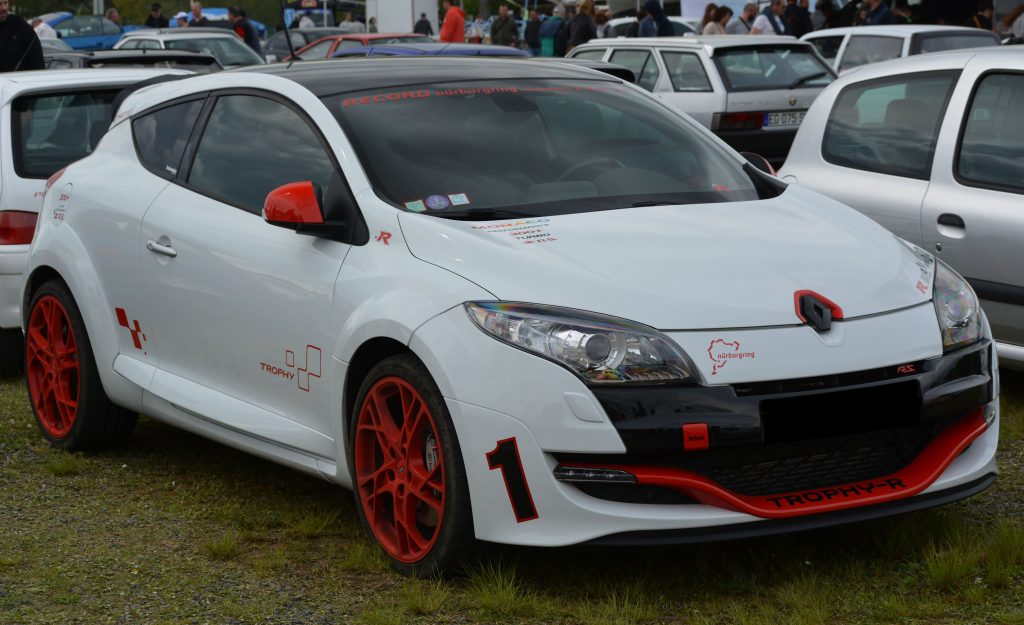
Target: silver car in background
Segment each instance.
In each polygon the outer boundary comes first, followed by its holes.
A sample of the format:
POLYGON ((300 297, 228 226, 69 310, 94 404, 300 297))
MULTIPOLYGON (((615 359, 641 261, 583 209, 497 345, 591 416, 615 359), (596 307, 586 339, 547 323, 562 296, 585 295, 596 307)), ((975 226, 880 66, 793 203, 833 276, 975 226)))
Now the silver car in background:
POLYGON ((970 48, 999 45, 999 38, 992 32, 981 29, 957 26, 923 25, 881 25, 846 27, 820 30, 804 35, 801 39, 814 45, 818 52, 840 72, 867 64, 921 54, 970 48))
POLYGON ((810 108, 793 144, 792 155, 779 174, 784 180, 817 190, 861 211, 897 235, 928 250, 966 277, 981 299, 998 343, 1001 364, 1024 370, 1024 54, 1013 46, 931 54, 867 66, 845 74, 827 88, 810 108))
POLYGON ((775 164, 783 163, 807 109, 824 87, 835 79, 835 73, 808 44, 791 37, 722 35, 706 37, 595 39, 574 49, 569 56, 610 62, 633 70, 639 86, 692 117, 737 150, 757 153, 775 164))

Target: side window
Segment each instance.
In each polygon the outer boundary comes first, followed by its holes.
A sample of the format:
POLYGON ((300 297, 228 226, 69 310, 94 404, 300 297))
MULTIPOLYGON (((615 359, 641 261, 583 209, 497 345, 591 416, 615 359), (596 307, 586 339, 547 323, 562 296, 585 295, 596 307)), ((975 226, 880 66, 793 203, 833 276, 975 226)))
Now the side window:
POLYGON ((112 35, 119 34, 122 32, 120 27, 117 24, 110 20, 102 17, 102 34, 107 35, 112 35))
POLYGON ((76 37, 80 35, 81 28, 79 18, 73 17, 58 23, 55 28, 60 38, 76 37))
POLYGON ((323 59, 327 58, 328 53, 334 42, 330 39, 313 44, 302 53, 303 59, 308 60, 323 59))
POLYGON ((661 54, 674 90, 678 92, 710 92, 712 89, 700 59, 696 54, 664 51, 661 54))
POLYGON ((632 70, 637 78, 637 85, 651 92, 657 83, 660 73, 656 62, 651 53, 645 50, 617 50, 611 55, 610 62, 617 64, 632 70))
POLYGON ((69 69, 73 67, 72 63, 67 60, 55 58, 52 58, 46 61, 46 69, 69 69))
POLYGON ((12 122, 15 171, 23 178, 45 179, 70 163, 85 157, 93 150, 105 133, 112 119, 112 103, 119 89, 98 91, 67 92, 26 96, 16 99, 12 106, 13 113, 12 122))
POLYGON ((900 57, 904 41, 900 38, 883 36, 867 36, 853 35, 848 43, 839 67, 840 71, 871 63, 879 62, 900 57))
POLYGON ((588 59, 599 61, 603 59, 606 49, 602 48, 597 49, 591 49, 585 50, 573 55, 573 58, 588 59))
POLYGON ((160 45, 158 41, 154 40, 147 39, 139 41, 138 47, 142 49, 160 49, 160 45))
POLYGON ((1024 117, 1021 113, 1024 109, 1024 74, 999 74, 985 75, 973 95, 964 124, 955 168, 958 179, 964 184, 1024 193, 1024 117))
POLYGON ((239 207, 256 215, 261 214, 267 194, 277 187, 288 183, 308 180, 325 190, 335 169, 318 136, 294 110, 277 101, 257 96, 231 95, 218 98, 199 144, 189 177, 189 185, 197 191, 239 207), (245 176, 238 176, 239 171, 246 172, 245 176))
POLYGON ((135 39, 128 39, 119 49, 131 50, 139 48, 140 44, 140 41, 135 39))
POLYGON ((356 48, 360 47, 364 47, 360 41, 356 40, 350 40, 344 39, 339 42, 338 50, 356 48))
POLYGON ((199 99, 170 106, 135 118, 132 123, 133 134, 138 156, 143 165, 158 175, 170 179, 177 175, 183 154, 197 117, 201 111, 203 100, 199 99))
POLYGON ((826 161, 838 165, 886 174, 928 180, 939 128, 959 72, 931 72, 874 80, 848 86, 841 91, 833 106, 823 139, 822 154, 826 161))
MULTIPOLYGON (((297 32, 289 31, 290 39, 295 50, 297 50, 311 42, 301 33, 297 32)), ((282 37, 281 41, 282 45, 286 47, 287 43, 282 37)))
POLYGON ((823 58, 830 64, 834 64, 836 58, 844 38, 843 36, 837 36, 833 37, 817 37, 808 40, 823 58))

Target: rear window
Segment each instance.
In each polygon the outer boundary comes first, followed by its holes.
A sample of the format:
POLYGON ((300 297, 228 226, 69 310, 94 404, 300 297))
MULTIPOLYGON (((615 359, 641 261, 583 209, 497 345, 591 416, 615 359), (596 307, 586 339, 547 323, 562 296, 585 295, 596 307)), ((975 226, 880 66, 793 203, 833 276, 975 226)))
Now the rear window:
POLYGON ((350 139, 380 198, 408 211, 471 218, 474 211, 537 216, 657 204, 692 204, 759 199, 753 183, 735 156, 709 139, 694 126, 650 99, 621 84, 599 81, 518 80, 436 84, 342 94, 323 99, 350 139))
POLYGON ((165 48, 175 50, 186 50, 208 54, 215 57, 224 67, 242 65, 263 64, 265 61, 243 42, 233 37, 212 37, 210 38, 193 38, 173 39, 165 41, 165 48))
POLYGON ((69 164, 90 154, 108 129, 113 115, 112 102, 120 89, 68 92, 27 96, 16 99, 12 107, 12 136, 14 148, 15 171, 22 178, 45 179, 69 164))
POLYGON ((867 64, 879 62, 901 57, 904 40, 897 37, 856 35, 851 37, 844 52, 839 68, 841 71, 861 66, 867 64))
POLYGON ((714 58, 727 89, 731 91, 749 91, 779 89, 790 89, 800 87, 822 87, 833 81, 834 74, 808 46, 760 46, 756 47, 728 48, 716 50, 714 58))
POLYGON ((982 47, 999 45, 999 40, 993 33, 982 31, 977 32, 924 34, 919 34, 914 36, 911 42, 910 51, 911 55, 978 47, 982 47))

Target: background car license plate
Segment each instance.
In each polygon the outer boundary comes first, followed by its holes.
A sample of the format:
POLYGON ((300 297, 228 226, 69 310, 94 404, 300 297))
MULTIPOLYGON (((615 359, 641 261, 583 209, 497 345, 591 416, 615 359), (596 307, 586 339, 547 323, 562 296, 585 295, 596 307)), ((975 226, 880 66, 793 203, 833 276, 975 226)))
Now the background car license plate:
POLYGON ((769 112, 765 114, 763 126, 767 127, 797 126, 803 121, 806 111, 784 111, 780 112, 769 112))

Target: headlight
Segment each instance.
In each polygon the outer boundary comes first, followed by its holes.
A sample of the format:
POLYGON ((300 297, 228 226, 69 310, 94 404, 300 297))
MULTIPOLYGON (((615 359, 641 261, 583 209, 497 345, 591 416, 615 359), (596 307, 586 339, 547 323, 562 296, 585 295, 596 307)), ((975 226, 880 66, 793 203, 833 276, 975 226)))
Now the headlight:
POLYGON ((978 341, 981 337, 980 308, 977 297, 967 282, 943 263, 937 262, 933 288, 934 302, 943 341, 944 351, 950 351, 978 341))
POLYGON ((696 369, 683 351, 670 339, 654 329, 617 318, 548 306, 491 302, 467 302, 465 307, 472 320, 487 333, 514 346, 554 361, 568 368, 588 383, 636 383, 697 381, 696 369))

